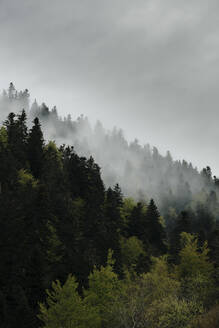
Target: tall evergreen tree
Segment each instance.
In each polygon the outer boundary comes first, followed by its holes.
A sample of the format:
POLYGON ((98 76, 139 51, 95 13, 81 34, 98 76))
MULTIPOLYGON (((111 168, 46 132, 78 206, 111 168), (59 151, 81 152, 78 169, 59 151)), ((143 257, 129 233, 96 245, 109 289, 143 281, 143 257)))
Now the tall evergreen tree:
POLYGON ((105 261, 107 258, 107 254, 109 249, 113 250, 116 261, 115 268, 119 273, 120 259, 121 254, 120 249, 120 234, 123 229, 121 214, 122 196, 120 188, 117 184, 114 189, 110 188, 106 191, 106 196, 104 208, 104 220, 102 224, 103 228, 103 232, 102 247, 104 249, 105 261))
POLYGON ((153 249, 152 252, 155 255, 162 254, 166 251, 165 238, 165 232, 163 224, 161 220, 160 214, 155 203, 153 199, 152 198, 147 208, 146 216, 146 220, 148 228, 148 240, 153 249))
POLYGON ((21 114, 17 115, 17 120, 15 114, 11 112, 8 116, 8 118, 4 123, 4 124, 7 130, 8 138, 8 145, 12 154, 14 157, 15 163, 14 163, 17 168, 25 168, 27 164, 26 147, 27 149, 27 135, 28 135, 26 122, 27 118, 24 109, 21 114))
POLYGON ((147 232, 148 226, 146 223, 147 223, 145 219, 145 214, 143 211, 143 204, 139 202, 138 202, 136 206, 134 207, 132 211, 129 219, 128 230, 129 236, 135 236, 139 238, 144 244, 145 245, 147 245, 148 239, 148 230, 147 232))
POLYGON ((181 233, 184 232, 188 233, 192 232, 192 222, 191 218, 192 214, 187 211, 182 211, 178 216, 176 220, 175 224, 172 228, 169 238, 170 253, 171 255, 171 261, 176 262, 178 262, 179 259, 178 254, 181 248, 181 233))
POLYGON ((15 91, 16 91, 13 83, 11 82, 9 86, 8 92, 8 96, 11 101, 15 96, 15 91))
POLYGON ((41 174, 43 163, 43 151, 44 141, 40 123, 38 118, 35 118, 33 122, 34 124, 28 135, 28 158, 31 170, 35 178, 39 178, 41 174))

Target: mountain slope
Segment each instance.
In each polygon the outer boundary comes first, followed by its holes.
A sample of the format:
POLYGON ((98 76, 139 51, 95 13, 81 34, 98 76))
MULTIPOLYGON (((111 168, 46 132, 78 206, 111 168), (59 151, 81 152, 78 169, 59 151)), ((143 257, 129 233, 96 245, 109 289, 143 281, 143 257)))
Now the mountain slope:
POLYGON ((90 123, 86 117, 80 116, 76 120, 72 120, 70 115, 63 119, 59 117, 55 107, 51 110, 44 104, 39 106, 35 100, 30 108, 28 90, 17 92, 11 82, 8 91, 2 94, 0 102, 0 118, 12 111, 18 112, 23 108, 27 111, 29 121, 32 121, 37 115, 42 123, 44 135, 47 140, 54 140, 59 144, 72 144, 79 155, 88 157, 92 155, 100 166, 104 182, 107 187, 119 183, 125 196, 133 197, 138 200, 149 200, 152 196, 156 201, 163 212, 167 212, 172 205, 176 209, 181 210, 187 205, 191 203, 192 199, 203 198, 206 200, 211 191, 217 192, 217 179, 212 177, 210 168, 204 169, 201 173, 189 163, 173 160, 169 151, 164 157, 160 154, 156 147, 151 148, 149 144, 142 146, 135 140, 129 143, 125 139, 121 130, 115 128, 111 131, 106 131, 100 122, 96 123, 95 127, 91 127, 90 123), (205 189, 206 196, 199 195, 205 189))

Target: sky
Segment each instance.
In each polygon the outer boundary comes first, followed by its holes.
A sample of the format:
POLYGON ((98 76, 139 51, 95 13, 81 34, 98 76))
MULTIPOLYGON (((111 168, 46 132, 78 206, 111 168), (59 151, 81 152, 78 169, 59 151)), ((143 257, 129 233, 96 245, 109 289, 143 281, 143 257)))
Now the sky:
POLYGON ((73 119, 82 114, 87 115, 91 121, 101 120, 106 128, 121 127, 128 140, 137 138, 141 144, 149 143, 162 151, 170 150, 175 159, 185 159, 199 168, 209 165, 212 169, 213 173, 219 175, 219 154, 218 150, 219 128, 219 3, 215 0, 61 0, 0 0, 0 89, 6 88, 12 80, 18 90, 28 88, 31 94, 32 99, 37 98, 39 103, 44 102, 50 106, 56 105, 60 115, 71 114, 73 119))

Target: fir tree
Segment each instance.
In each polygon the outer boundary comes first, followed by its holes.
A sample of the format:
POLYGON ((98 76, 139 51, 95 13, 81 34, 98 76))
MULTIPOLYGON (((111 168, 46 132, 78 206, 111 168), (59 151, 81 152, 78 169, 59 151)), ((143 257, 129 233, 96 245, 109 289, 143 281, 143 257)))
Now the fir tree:
POLYGON ((161 220, 160 214, 155 203, 153 199, 152 198, 147 208, 146 216, 146 220, 148 228, 148 240, 151 245, 152 245, 154 254, 162 254, 164 253, 166 249, 165 242, 165 232, 163 224, 161 220))
POLYGON ((33 122, 34 124, 28 135, 28 158, 31 170, 35 178, 39 178, 41 174, 43 163, 43 151, 44 141, 40 123, 38 118, 35 118, 33 122))

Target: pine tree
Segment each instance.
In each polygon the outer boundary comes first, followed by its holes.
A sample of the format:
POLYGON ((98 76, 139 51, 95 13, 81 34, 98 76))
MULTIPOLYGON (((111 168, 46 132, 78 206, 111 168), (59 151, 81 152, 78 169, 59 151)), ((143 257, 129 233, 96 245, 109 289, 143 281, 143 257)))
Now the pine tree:
POLYGON ((104 251, 105 255, 105 261, 106 259, 107 253, 109 249, 113 249, 116 262, 115 267, 118 273, 119 270, 121 253, 120 250, 120 234, 123 227, 122 223, 121 212, 122 196, 121 191, 118 185, 114 189, 110 188, 106 191, 106 197, 104 207, 104 220, 102 223, 102 228, 103 232, 102 236, 102 247, 104 251))
POLYGON ((26 167, 27 161, 26 151, 27 149, 27 135, 28 135, 26 122, 27 118, 24 109, 21 114, 17 115, 17 119, 16 120, 16 116, 13 112, 8 115, 8 118, 4 123, 5 126, 7 131, 9 148, 11 152, 14 157, 15 162, 14 163, 16 167, 20 169, 26 167))
POLYGON ((34 124, 28 135, 28 158, 31 170, 35 178, 39 178, 41 174, 43 162, 43 153, 44 141, 40 123, 38 118, 35 118, 33 122, 34 124))
POLYGON ((175 226, 173 226, 171 231, 170 234, 169 242, 170 248, 171 260, 174 262, 178 262, 179 258, 178 259, 178 254, 181 248, 181 241, 180 243, 181 237, 181 233, 183 232, 190 233, 192 230, 191 214, 190 213, 186 211, 182 211, 179 215, 176 220, 175 226))
POLYGON ((31 106, 30 112, 30 116, 33 118, 34 118, 39 115, 40 109, 36 99, 35 99, 31 106))
POLYGON ((13 83, 11 82, 9 86, 8 92, 8 96, 11 101, 15 96, 15 88, 13 83))
POLYGON ((147 208, 146 216, 146 220, 148 228, 148 240, 152 247, 153 248, 152 253, 154 253, 154 255, 162 254, 166 251, 165 240, 165 232, 163 224, 161 220, 160 214, 155 203, 153 199, 152 198, 147 208))
POLYGON ((135 236, 139 238, 144 244, 145 245, 147 245, 148 237, 148 233, 147 229, 148 227, 146 223, 145 217, 145 213, 143 213, 143 204, 139 202, 138 202, 136 206, 134 207, 132 211, 129 219, 128 230, 129 236, 135 236))

